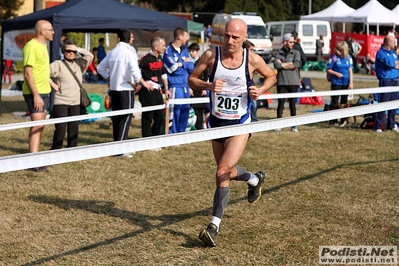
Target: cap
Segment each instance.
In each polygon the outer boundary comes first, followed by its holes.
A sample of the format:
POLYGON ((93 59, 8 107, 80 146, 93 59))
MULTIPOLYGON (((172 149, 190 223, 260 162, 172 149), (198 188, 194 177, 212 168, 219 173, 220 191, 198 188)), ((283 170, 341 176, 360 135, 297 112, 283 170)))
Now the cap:
POLYGON ((283 41, 289 41, 291 37, 293 37, 291 33, 287 33, 283 35, 283 41))

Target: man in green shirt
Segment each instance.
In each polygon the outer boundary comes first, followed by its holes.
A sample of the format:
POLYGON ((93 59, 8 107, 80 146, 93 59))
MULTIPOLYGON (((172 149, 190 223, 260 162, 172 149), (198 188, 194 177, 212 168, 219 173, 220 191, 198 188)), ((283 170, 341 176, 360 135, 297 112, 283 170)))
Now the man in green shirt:
MULTIPOLYGON (((53 41, 54 30, 50 22, 43 20, 38 20, 35 26, 35 37, 26 44, 23 50, 24 80, 23 88, 22 89, 24 98, 29 110, 31 119, 32 121, 43 120, 45 119, 49 103, 49 95, 51 91, 50 82, 50 63, 48 50, 46 44, 47 41, 53 41)), ((44 125, 30 127, 29 133, 29 152, 38 152, 40 149, 40 140, 44 125)), ((38 167, 31 170, 40 171, 45 171, 46 167, 38 167)))

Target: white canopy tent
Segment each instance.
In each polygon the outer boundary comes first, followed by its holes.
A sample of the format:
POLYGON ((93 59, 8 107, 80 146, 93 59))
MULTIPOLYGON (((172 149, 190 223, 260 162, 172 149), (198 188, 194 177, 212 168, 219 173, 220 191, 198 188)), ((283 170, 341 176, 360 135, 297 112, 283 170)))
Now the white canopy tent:
POLYGON ((396 13, 396 15, 399 15, 399 3, 393 10, 392 8, 392 12, 396 13))
POLYGON ((399 25, 399 15, 385 7, 376 0, 370 0, 370 1, 355 11, 349 14, 338 17, 337 18, 340 22, 363 23, 367 28, 367 34, 369 34, 369 25, 377 25, 377 35, 379 35, 379 25, 399 25))
MULTIPOLYGON (((341 0, 336 0, 335 2, 325 9, 316 13, 308 15, 300 16, 301 21, 302 20, 319 20, 328 21, 333 24, 332 25, 332 29, 334 28, 333 25, 334 22, 342 22, 341 17, 348 14, 352 13, 356 10, 350 7, 341 0)), ((343 32, 345 32, 345 23, 343 23, 343 32)))
POLYGON ((334 3, 325 9, 316 13, 308 15, 300 16, 301 21, 302 20, 320 20, 332 22, 342 22, 342 19, 336 19, 346 15, 354 12, 355 10, 347 5, 341 0, 336 0, 334 3))

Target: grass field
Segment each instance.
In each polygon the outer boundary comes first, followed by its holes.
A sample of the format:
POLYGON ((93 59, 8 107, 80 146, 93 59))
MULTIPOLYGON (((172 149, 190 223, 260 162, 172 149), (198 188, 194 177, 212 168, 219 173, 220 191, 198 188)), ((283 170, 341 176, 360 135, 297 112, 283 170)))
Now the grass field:
MULTIPOLYGON (((0 265, 318 265, 318 246, 342 245, 365 246, 373 245, 384 246, 399 245, 399 203, 398 194, 399 134, 392 132, 378 134, 370 130, 362 130, 353 125, 343 128, 332 127, 325 122, 298 127, 298 134, 286 129, 280 132, 265 132, 253 134, 239 163, 250 171, 264 170, 268 176, 259 202, 248 204, 246 197, 246 183, 232 182, 230 201, 223 218, 217 248, 206 248, 197 238, 199 232, 210 221, 215 183, 214 177, 215 167, 210 142, 203 142, 165 148, 158 152, 146 151, 137 153, 130 160, 110 157, 52 166, 48 173, 36 173, 25 170, 0 174, 0 265)), ((112 127, 109 119, 80 126, 79 146, 112 141, 112 127)), ((0 156, 27 153, 27 129, 0 132, 0 156)), ((3 98, 3 113, 0 118, 0 125, 25 121, 14 116, 12 112, 26 110, 21 96, 3 98)), ((51 145, 53 126, 46 126, 42 140, 42 150, 48 150, 51 145)), ((275 109, 258 109, 260 121, 277 117, 275 109)), ((129 138, 139 138, 141 134, 139 120, 133 120, 129 138)), ((327 80, 312 79, 317 90, 328 90, 327 80)), ((89 92, 105 93, 106 86, 85 85, 89 92)), ((299 115, 322 107, 298 106, 299 115)), ((376 82, 355 82, 357 88, 378 86, 376 82)))

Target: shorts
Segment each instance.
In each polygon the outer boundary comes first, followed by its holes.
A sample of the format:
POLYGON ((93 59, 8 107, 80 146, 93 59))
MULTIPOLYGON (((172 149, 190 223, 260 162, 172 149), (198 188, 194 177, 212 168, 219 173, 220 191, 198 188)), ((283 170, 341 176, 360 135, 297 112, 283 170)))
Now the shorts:
MULTIPOLYGON (((220 127, 234 125, 240 124, 240 119, 230 120, 220 119, 212 115, 211 115, 209 119, 209 123, 211 127, 211 128, 215 128, 220 127)), ((232 137, 232 136, 228 137, 216 139, 213 140, 220 143, 223 143, 228 139, 232 137)), ((249 133, 249 138, 251 137, 251 133, 249 133)))
POLYGON ((39 94, 41 98, 42 98, 44 103, 43 108, 42 110, 38 111, 34 108, 33 97, 33 95, 31 94, 23 94, 25 101, 27 104, 30 114, 36 113, 40 113, 47 112, 50 102, 50 98, 49 94, 39 94))

